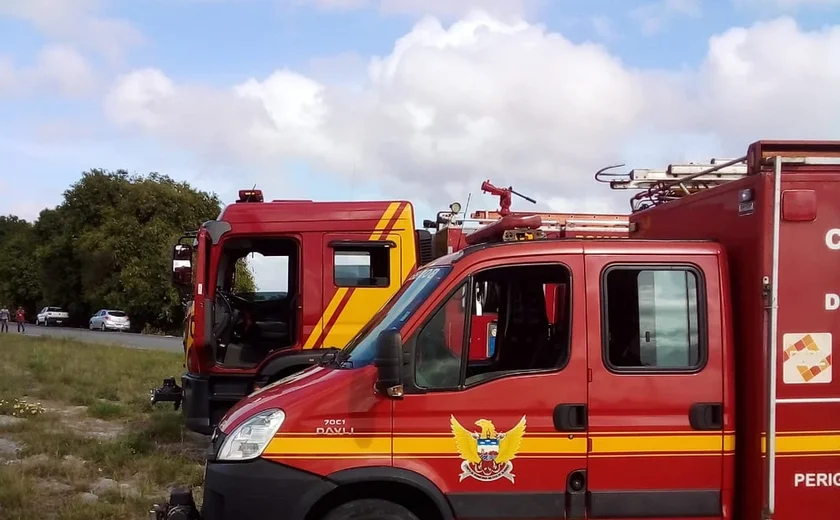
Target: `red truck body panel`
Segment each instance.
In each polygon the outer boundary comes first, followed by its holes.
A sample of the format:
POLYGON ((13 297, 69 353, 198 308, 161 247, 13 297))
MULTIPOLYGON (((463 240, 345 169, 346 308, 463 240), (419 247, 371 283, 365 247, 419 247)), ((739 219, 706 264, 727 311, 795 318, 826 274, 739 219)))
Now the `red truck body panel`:
MULTIPOLYGON (((797 356, 786 356, 784 349, 808 334, 818 336, 830 353, 834 339, 840 332, 836 315, 826 308, 827 293, 835 294, 840 286, 840 253, 827 244, 836 238, 830 230, 840 228, 840 167, 784 165, 781 188, 782 201, 779 246, 779 304, 777 368, 778 400, 793 400, 777 404, 776 519, 834 519, 840 498, 840 386, 837 377, 824 384, 806 384, 796 371, 797 356), (787 377, 794 382, 785 385, 785 370, 793 370, 787 377), (834 399, 830 402, 817 402, 822 398, 834 399), (796 402, 810 398, 813 402, 796 402)), ((636 213, 630 220, 638 226, 634 237, 654 239, 711 239, 721 244, 729 261, 734 343, 731 350, 736 368, 725 381, 727 394, 737 396, 737 403, 729 418, 736 418, 735 518, 759 518, 765 503, 767 401, 767 315, 763 279, 772 275, 774 179, 772 175, 751 175, 720 187, 636 213), (755 206, 740 208, 739 192, 753 189, 755 206)), ((764 142, 752 146, 750 167, 759 170, 758 155, 762 147, 773 149, 778 143, 764 142)), ((773 167, 763 166, 765 173, 771 172, 773 167)), ((824 356, 811 360, 820 363, 824 356)))

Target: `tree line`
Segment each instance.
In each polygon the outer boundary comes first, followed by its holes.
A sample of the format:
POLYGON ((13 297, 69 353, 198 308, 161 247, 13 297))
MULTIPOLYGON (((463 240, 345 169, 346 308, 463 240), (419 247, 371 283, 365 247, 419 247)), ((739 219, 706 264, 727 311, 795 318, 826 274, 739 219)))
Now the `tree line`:
MULTIPOLYGON (((222 205, 218 197, 161 174, 135 175, 122 170, 112 171, 93 169, 82 174, 81 179, 64 192, 62 202, 55 208, 43 210, 33 223, 12 215, 0 217, 0 305, 12 308, 22 304, 31 320, 43 306, 59 306, 70 312, 72 324, 86 326, 91 315, 99 309, 119 309, 128 313, 136 330, 175 332, 180 329, 184 314, 183 295, 171 282, 171 248, 184 231, 197 229, 201 223, 219 216, 222 205)), ((237 285, 253 289, 254 279, 246 268, 237 270, 237 285)))

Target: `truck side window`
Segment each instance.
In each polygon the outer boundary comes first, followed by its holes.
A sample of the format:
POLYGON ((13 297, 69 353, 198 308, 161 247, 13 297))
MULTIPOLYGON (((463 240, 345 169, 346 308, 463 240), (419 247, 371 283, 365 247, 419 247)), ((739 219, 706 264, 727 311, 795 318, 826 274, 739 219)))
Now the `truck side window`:
POLYGON ((334 247, 334 284, 339 287, 390 287, 390 249, 382 246, 372 246, 368 248, 353 247, 348 249, 338 246, 334 247))
POLYGON ((541 264, 535 265, 498 267, 477 273, 471 286, 465 284, 449 298, 423 327, 417 337, 415 371, 416 385, 429 389, 455 388, 461 384, 461 364, 467 362, 464 384, 468 386, 503 377, 541 371, 560 370, 567 364, 570 354, 570 301, 571 273, 563 264, 541 264), (474 298, 469 317, 464 314, 462 299, 474 298), (469 349, 470 356, 461 356, 465 347, 469 349))
POLYGON ((702 366, 704 355, 701 346, 699 291, 699 271, 689 268, 668 267, 664 268, 645 268, 613 267, 608 270, 605 277, 604 300, 606 361, 609 367, 617 371, 643 368, 665 370, 693 370, 702 366))
POLYGON ((418 387, 439 389, 456 387, 460 384, 461 363, 464 341, 465 316, 462 301, 468 293, 468 284, 465 283, 451 295, 419 332, 416 345, 415 379, 418 387))

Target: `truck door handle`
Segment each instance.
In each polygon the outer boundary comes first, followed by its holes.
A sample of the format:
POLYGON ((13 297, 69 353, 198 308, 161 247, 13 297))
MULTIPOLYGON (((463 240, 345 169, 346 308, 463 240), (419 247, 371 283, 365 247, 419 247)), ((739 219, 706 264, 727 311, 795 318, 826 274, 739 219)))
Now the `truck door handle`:
POLYGON ((553 415, 553 421, 556 430, 561 432, 574 431, 585 431, 587 427, 587 406, 584 404, 560 404, 555 407, 553 415))
POLYGON ((689 419, 691 427, 696 430, 721 430, 723 427, 723 407, 722 403, 696 403, 691 406, 689 413, 689 419))

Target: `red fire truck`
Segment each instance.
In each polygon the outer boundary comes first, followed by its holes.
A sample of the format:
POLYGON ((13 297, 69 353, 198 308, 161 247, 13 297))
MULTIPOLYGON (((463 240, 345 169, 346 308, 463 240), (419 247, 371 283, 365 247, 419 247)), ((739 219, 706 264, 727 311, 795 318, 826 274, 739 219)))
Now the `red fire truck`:
POLYGON ((327 352, 343 347, 397 290, 417 266, 431 260, 431 234, 425 229, 414 230, 413 207, 407 201, 317 202, 306 200, 264 200, 261 190, 241 190, 237 202, 227 206, 216 220, 205 222, 197 232, 186 234, 173 249, 173 281, 188 292, 189 305, 184 330, 185 372, 181 377, 182 387, 171 377, 152 393, 152 402, 174 402, 177 409, 181 404, 188 429, 209 435, 227 410, 251 391, 316 363, 327 352), (238 293, 235 289, 236 262, 259 255, 278 271, 273 278, 283 278, 286 287, 281 290, 238 293))
POLYGON ((167 505, 155 507, 154 518, 330 520, 431 520, 517 518, 835 520, 840 495, 840 381, 833 378, 832 351, 840 307, 840 142, 759 141, 750 145, 745 157, 706 165, 674 165, 662 170, 637 170, 609 182, 614 189, 641 189, 633 198, 629 239, 574 239, 539 229, 540 219, 508 215, 489 225, 469 246, 420 267, 360 332, 332 359, 263 388, 238 403, 217 426, 208 452, 201 514, 188 491, 174 490, 167 505), (488 311, 499 315, 493 355, 482 360, 469 353, 473 335, 486 333, 481 319, 488 311), (464 334, 448 334, 457 319, 464 334), (547 306, 546 287, 554 291, 554 303, 547 306))

